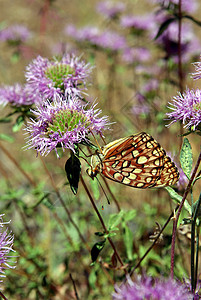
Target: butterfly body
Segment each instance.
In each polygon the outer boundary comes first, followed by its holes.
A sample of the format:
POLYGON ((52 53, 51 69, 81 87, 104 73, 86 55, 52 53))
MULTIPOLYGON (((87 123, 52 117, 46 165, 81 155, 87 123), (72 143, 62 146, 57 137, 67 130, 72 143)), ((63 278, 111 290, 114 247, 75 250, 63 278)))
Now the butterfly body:
POLYGON ((102 153, 97 153, 97 155, 93 155, 91 161, 91 169, 88 169, 88 174, 92 179, 99 173, 107 178, 117 182, 137 188, 142 188, 167 186, 175 184, 179 178, 179 173, 176 166, 167 155, 165 151, 155 139, 145 132, 143 132, 138 134, 116 140, 108 144, 102 148, 102 153))

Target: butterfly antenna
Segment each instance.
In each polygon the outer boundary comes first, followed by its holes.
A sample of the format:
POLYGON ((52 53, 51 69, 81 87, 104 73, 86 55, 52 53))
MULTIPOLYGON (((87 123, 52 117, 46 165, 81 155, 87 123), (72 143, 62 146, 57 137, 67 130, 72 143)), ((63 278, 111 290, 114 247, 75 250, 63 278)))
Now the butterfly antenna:
POLYGON ((101 148, 96 138, 91 130, 90 131, 99 149, 101 153, 103 153, 101 148))
MULTIPOLYGON (((102 185, 97 177, 96 178, 106 198, 109 205, 110 205, 110 202, 108 197, 102 185)), ((102 211, 104 209, 102 205, 102 211)))

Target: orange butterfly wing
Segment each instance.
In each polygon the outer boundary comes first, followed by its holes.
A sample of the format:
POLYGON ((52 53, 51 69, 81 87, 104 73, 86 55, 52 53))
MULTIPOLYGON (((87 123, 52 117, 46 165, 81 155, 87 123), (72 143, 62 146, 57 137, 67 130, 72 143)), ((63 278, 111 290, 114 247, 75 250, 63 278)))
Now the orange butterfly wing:
POLYGON ((143 132, 136 135, 129 136, 129 137, 120 139, 110 143, 103 148, 102 158, 97 164, 94 169, 94 173, 100 173, 106 177, 114 181, 137 188, 158 187, 168 185, 172 185, 177 182, 179 175, 177 168, 157 141, 152 138, 149 134, 143 132))

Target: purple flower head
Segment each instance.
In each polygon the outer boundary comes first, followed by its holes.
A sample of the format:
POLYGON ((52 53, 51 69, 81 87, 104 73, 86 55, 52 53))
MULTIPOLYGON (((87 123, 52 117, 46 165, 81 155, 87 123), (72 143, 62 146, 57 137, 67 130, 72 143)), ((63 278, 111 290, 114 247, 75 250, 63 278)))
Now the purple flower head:
POLYGON ((143 92, 146 93, 153 92, 151 91, 156 91, 158 89, 159 85, 159 84, 158 80, 153 78, 154 79, 150 79, 147 83, 146 81, 146 85, 145 83, 143 87, 143 92))
POLYGON ((74 39, 79 42, 88 42, 93 44, 95 43, 95 39, 100 35, 100 31, 97 27, 91 26, 86 26, 82 28, 78 29, 76 29, 74 25, 68 25, 65 29, 65 33, 69 36, 70 36, 74 39))
MULTIPOLYGON (((190 0, 182 0, 181 3, 181 10, 184 12, 192 13, 195 12, 198 7, 198 3, 194 0, 188 1, 190 0)), ((179 0, 154 0, 155 3, 160 5, 166 8, 170 7, 168 8, 174 9, 175 5, 177 8, 179 4, 179 0)))
POLYGON ((46 98, 51 100, 57 95, 66 96, 64 95, 72 94, 77 95, 81 97, 81 93, 86 89, 86 81, 92 69, 92 68, 89 64, 85 64, 85 62, 80 60, 80 58, 66 54, 60 60, 56 59, 53 61, 47 59, 40 56, 33 60, 33 62, 27 66, 27 70, 25 74, 28 83, 33 92, 34 93, 39 94, 42 98, 46 98))
MULTIPOLYGON (((157 40, 157 41, 164 49, 167 54, 168 57, 173 56, 178 56, 178 31, 179 25, 178 27, 178 22, 172 22, 168 27, 161 35, 157 40)), ((193 33, 192 28, 190 24, 184 23, 183 25, 182 23, 181 40, 181 45, 182 57, 184 57, 190 50, 191 54, 196 52, 195 48, 193 52, 192 50, 191 43, 192 43, 195 37, 193 33)), ((154 34, 153 32, 153 36, 155 36, 157 31, 156 29, 154 34)))
POLYGON ((108 1, 103 1, 98 3, 96 8, 97 12, 98 12, 107 18, 111 18, 112 19, 116 18, 119 14, 119 13, 123 12, 125 8, 125 4, 122 2, 113 2, 106 0, 108 1))
POLYGON ((37 107, 37 109, 31 112, 37 117, 34 121, 32 118, 25 129, 29 134, 27 149, 33 148, 42 155, 48 155, 53 150, 55 150, 58 158, 59 156, 56 147, 62 147, 63 151, 66 149, 70 149, 74 152, 74 145, 88 140, 88 135, 92 132, 98 134, 109 127, 108 118, 107 116, 99 117, 101 110, 95 108, 96 104, 93 104, 89 109, 86 104, 82 104, 78 97, 70 95, 72 96, 67 98, 62 98, 58 96, 54 98, 52 102, 46 99, 44 100, 43 104, 37 107))
POLYGON ((22 25, 16 24, 17 25, 13 25, 1 30, 0 33, 0 40, 2 41, 6 41, 14 43, 19 43, 24 42, 30 38, 31 37, 31 33, 30 32, 26 27, 22 25))
POLYGON ((127 280, 127 284, 122 284, 120 287, 116 286, 115 289, 115 293, 113 293, 113 300, 134 300, 132 299, 139 300, 145 299, 164 300, 188 300, 192 299, 192 294, 188 291, 187 287, 179 282, 175 281, 171 279, 161 279, 155 280, 151 277, 138 277, 134 283, 128 276, 127 280))
POLYGON ((146 104, 146 100, 144 96, 140 93, 138 93, 135 95, 136 101, 137 99, 137 104, 133 105, 132 109, 131 109, 133 114, 136 116, 143 115, 145 114, 146 115, 150 113, 150 107, 146 104))
POLYGON ((80 29, 76 29, 73 25, 71 25, 66 28, 66 33, 72 37, 74 39, 79 42, 85 42, 89 43, 93 46, 100 48, 107 49, 114 51, 120 50, 124 49, 127 46, 125 37, 118 34, 118 33, 113 31, 109 31, 101 32, 98 28, 94 27, 87 26, 80 29))
POLYGON ((24 86, 17 83, 18 84, 16 84, 12 86, 6 86, 6 85, 0 88, 0 103, 1 105, 5 105, 9 103, 11 105, 17 107, 23 106, 27 106, 31 105, 40 101, 40 97, 37 97, 37 95, 33 93, 32 92, 32 91, 28 85, 24 85, 24 86))
POLYGON ((10 222, 5 223, 4 221, 3 223, 3 216, 1 213, 0 218, 0 277, 5 277, 5 273, 4 270, 8 268, 15 268, 15 266, 12 266, 10 265, 11 261, 9 260, 11 256, 9 256, 9 252, 14 250, 12 249, 13 245, 14 237, 11 233, 8 233, 8 229, 4 230, 3 229, 6 223, 7 224, 10 222))
POLYGON ((113 31, 105 31, 97 37, 96 38, 94 42, 96 46, 100 47, 101 48, 110 50, 115 51, 121 50, 127 47, 126 39, 124 37, 113 31))
POLYGON ((146 14, 148 15, 139 15, 141 16, 130 15, 122 16, 121 21, 121 26, 127 28, 132 28, 140 30, 150 30, 150 27, 152 27, 153 21, 154 16, 150 14, 146 14))
POLYGON ((151 56, 150 51, 148 49, 140 47, 138 48, 127 48, 129 47, 125 48, 122 54, 122 60, 126 62, 127 63, 137 63, 149 61, 149 60, 151 56))
POLYGON ((168 102, 170 106, 168 106, 172 111, 173 112, 167 113, 168 119, 172 120, 171 121, 170 125, 178 121, 182 121, 183 125, 184 123, 184 128, 191 128, 192 130, 196 130, 199 125, 201 121, 201 90, 197 89, 195 90, 191 90, 187 89, 183 94, 180 93, 179 92, 177 96, 173 97, 173 98, 172 102, 168 102))
MULTIPOLYGON (((164 42, 164 40, 168 40, 173 42, 178 43, 178 33, 179 27, 178 22, 172 22, 167 28, 161 35, 158 39, 159 42, 164 42)), ((191 24, 184 23, 183 25, 182 23, 181 40, 182 45, 184 45, 189 42, 194 38, 194 34, 191 26, 189 25, 191 24)))

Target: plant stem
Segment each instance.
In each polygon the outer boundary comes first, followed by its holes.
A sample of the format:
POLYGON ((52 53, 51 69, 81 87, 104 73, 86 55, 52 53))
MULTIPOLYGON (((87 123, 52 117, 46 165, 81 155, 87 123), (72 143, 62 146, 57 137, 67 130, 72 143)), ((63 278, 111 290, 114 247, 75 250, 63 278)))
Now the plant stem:
POLYGON ((174 264, 175 248, 176 232, 178 220, 182 209, 187 196, 191 188, 191 186, 197 172, 198 168, 200 164, 201 158, 201 151, 199 155, 199 156, 192 174, 188 184, 185 191, 181 202, 178 210, 176 216, 175 220, 173 224, 172 242, 171 249, 171 269, 170 274, 173 279, 174 276, 174 264))
POLYGON ((199 235, 200 227, 197 227, 196 243, 196 258, 195 263, 196 261, 195 268, 195 291, 196 289, 197 279, 198 271, 199 255, 199 235))
POLYGON ((196 204, 196 208, 195 208, 194 212, 192 212, 192 219, 191 234, 191 282, 192 290, 193 294, 196 288, 197 279, 198 263, 198 258, 199 240, 199 235, 197 230, 196 242, 198 242, 198 246, 196 243, 196 271, 194 267, 195 252, 195 230, 197 217, 198 215, 201 202, 201 192, 198 200, 196 204))
POLYGON ((77 290, 74 279, 73 278, 71 272, 70 275, 69 275, 71 280, 73 284, 74 292, 75 292, 76 300, 79 300, 80 299, 78 295, 77 290))
POLYGON ((1 299, 8 300, 1 291, 0 292, 0 296, 3 298, 1 299))
POLYGON ((36 187, 36 183, 33 180, 21 167, 17 161, 4 146, 0 143, 0 147, 1 149, 6 155, 13 163, 23 175, 30 183, 32 185, 35 187, 36 187))
MULTIPOLYGON (((139 267, 141 263, 148 254, 152 249, 157 242, 160 236, 166 227, 168 225, 174 214, 174 212, 171 213, 171 214, 164 225, 163 226, 157 236, 152 244, 147 250, 145 253, 140 259, 136 265, 132 270, 130 273, 130 277, 132 276, 135 270, 139 267)), ((177 208, 176 206, 175 210, 176 212, 179 207, 179 205, 177 205, 177 208)))
MULTIPOLYGON (((108 231, 104 223, 103 219, 100 214, 91 195, 89 189, 88 189, 82 176, 81 174, 80 177, 80 178, 83 186, 87 194, 94 209, 99 219, 106 234, 108 233, 108 231)), ((108 240, 114 251, 114 252, 122 267, 124 267, 124 265, 117 251, 113 242, 109 236, 108 239, 108 240)), ((127 274, 126 268, 125 270, 124 268, 124 272, 127 274)))

